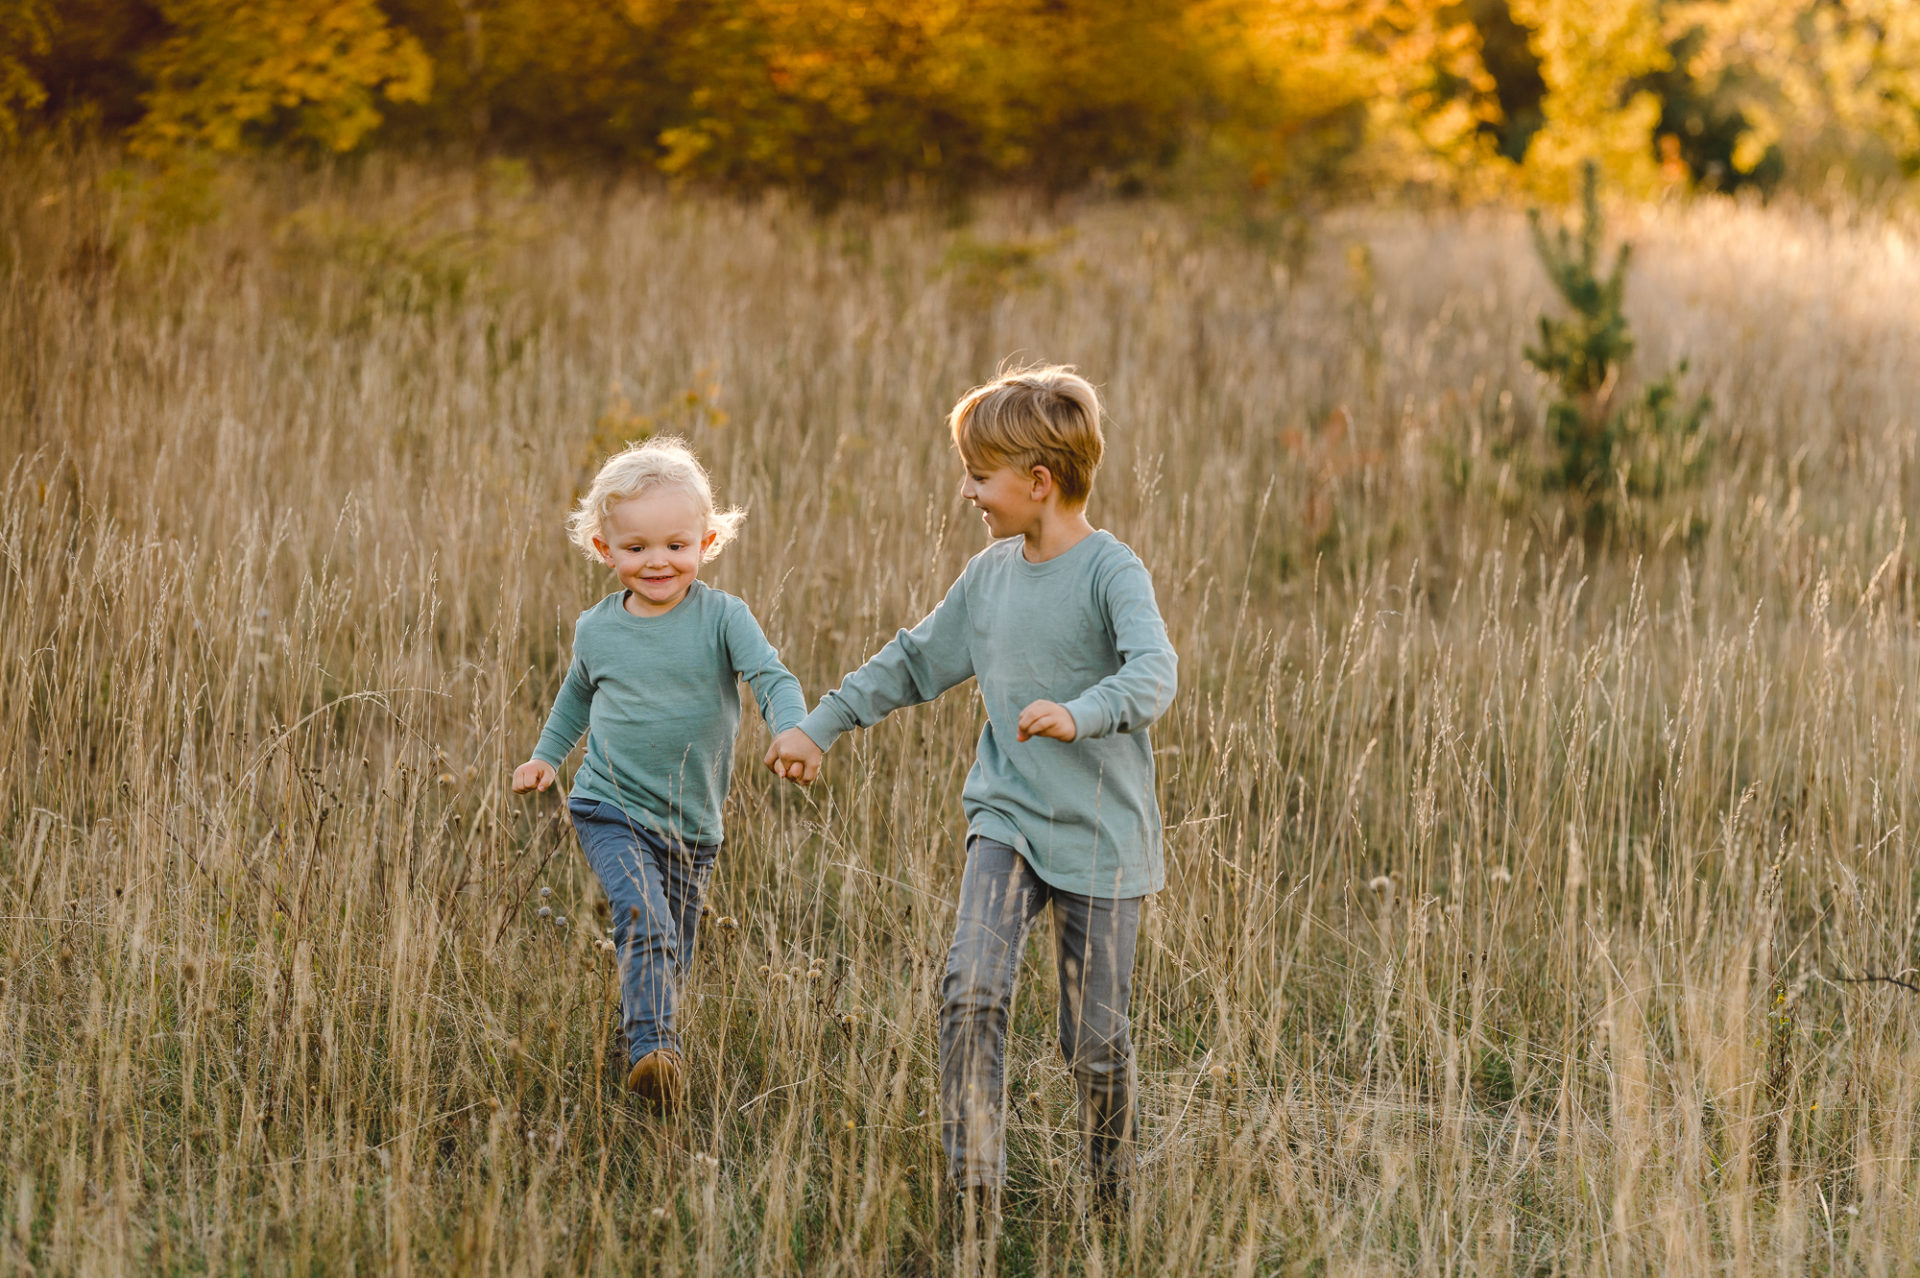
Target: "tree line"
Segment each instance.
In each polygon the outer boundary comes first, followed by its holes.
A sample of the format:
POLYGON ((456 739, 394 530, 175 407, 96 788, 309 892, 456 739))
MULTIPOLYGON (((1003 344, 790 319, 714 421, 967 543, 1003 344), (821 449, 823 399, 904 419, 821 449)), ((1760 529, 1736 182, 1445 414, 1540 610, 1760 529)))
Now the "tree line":
POLYGON ((1179 182, 1278 192, 1408 185, 1473 195, 1511 189, 1544 199, 1570 197, 1589 158, 1613 187, 1647 195, 1669 187, 1818 186, 1840 172, 1864 182, 1903 183, 1920 165, 1920 7, 1903 0, 0 0, 0 143, 22 144, 60 129, 104 131, 146 157, 269 150, 345 153, 381 146, 464 153, 579 155, 727 188, 794 187, 825 198, 1017 183, 1064 191, 1095 182, 1132 190, 1179 182))

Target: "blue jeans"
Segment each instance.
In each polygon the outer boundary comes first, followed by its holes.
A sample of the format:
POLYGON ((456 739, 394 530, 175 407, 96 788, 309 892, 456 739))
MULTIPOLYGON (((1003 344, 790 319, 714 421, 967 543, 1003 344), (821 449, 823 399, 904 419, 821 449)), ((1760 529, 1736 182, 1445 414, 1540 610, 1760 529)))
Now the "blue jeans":
POLYGON ((621 989, 622 1019, 630 1063, 659 1048, 680 1050, 675 1025, 678 987, 692 960, 703 902, 718 845, 690 845, 667 839, 615 805, 578 797, 568 801, 568 811, 583 850, 609 902, 621 989))
POLYGON ((1129 1034, 1129 1001, 1142 898, 1087 897, 1052 888, 1013 847, 978 836, 970 840, 960 890, 958 918, 943 982, 939 1029, 939 1086, 943 1141, 951 1180, 958 1187, 1000 1187, 1005 1179, 1004 1110, 1006 1035, 1017 973, 1030 925, 1045 907, 1052 905, 1059 985, 1058 1044, 1076 1082, 1083 1152, 1095 1184, 1112 1185, 1127 1180, 1134 1164, 1134 1063, 1129 1034))

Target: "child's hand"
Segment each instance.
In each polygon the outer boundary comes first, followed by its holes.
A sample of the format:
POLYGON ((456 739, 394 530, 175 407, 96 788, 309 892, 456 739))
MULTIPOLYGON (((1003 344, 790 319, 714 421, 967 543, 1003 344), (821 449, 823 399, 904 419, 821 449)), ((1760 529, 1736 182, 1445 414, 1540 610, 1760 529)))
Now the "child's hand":
POLYGON ((550 788, 557 779, 556 769, 544 761, 535 759, 527 761, 516 768, 512 776, 512 788, 515 793, 524 793, 534 790, 543 792, 550 788))
POLYGON ((1077 737, 1077 727, 1070 712, 1057 702, 1038 700, 1028 705, 1019 715, 1017 739, 1022 743, 1033 737, 1046 737, 1065 742, 1072 742, 1077 737))
POLYGON ((817 776, 824 756, 818 745, 798 727, 789 729, 775 736, 763 762, 775 775, 802 785, 811 784, 817 776))

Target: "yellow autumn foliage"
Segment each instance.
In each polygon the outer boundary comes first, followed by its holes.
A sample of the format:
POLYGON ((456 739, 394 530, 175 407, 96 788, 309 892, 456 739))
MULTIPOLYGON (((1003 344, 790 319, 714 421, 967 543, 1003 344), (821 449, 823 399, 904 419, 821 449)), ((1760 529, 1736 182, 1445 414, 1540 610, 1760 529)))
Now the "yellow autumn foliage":
POLYGON ((1821 183, 1836 165, 1899 177, 1920 170, 1920 4, 1910 0, 247 0, 158 0, 118 26, 85 16, 115 0, 0 0, 0 140, 63 115, 124 130, 142 155, 292 146, 336 153, 361 147, 384 126, 402 143, 488 152, 571 152, 721 188, 788 186, 826 200, 920 187, 1222 185, 1283 204, 1310 192, 1441 190, 1472 198, 1519 192, 1536 201, 1569 199, 1586 160, 1599 163, 1608 190, 1645 198, 1686 179, 1688 164, 1727 179, 1821 183))
POLYGON ((1704 90, 1721 94, 1737 106, 1747 124, 1732 156, 1736 167, 1750 173, 1774 147, 1783 151, 1789 164, 1805 169, 1825 168, 1824 159, 1878 153, 1907 171, 1920 164, 1920 5, 1903 0, 1691 0, 1674 6, 1666 22, 1671 39, 1689 38, 1695 47, 1685 70, 1704 90))
POLYGON ((425 102, 431 83, 431 63, 416 38, 394 29, 375 0, 257 0, 241 5, 219 0, 160 0, 158 8, 174 32, 144 59, 154 87, 146 98, 148 111, 133 135, 136 149, 154 155, 184 143, 224 152, 242 149, 253 130, 277 124, 285 138, 338 152, 351 150, 382 121, 379 102, 425 102))
POLYGON ((46 96, 44 87, 28 67, 29 59, 48 51, 51 12, 48 0, 0 0, 0 141, 10 140, 18 135, 20 115, 36 108, 46 96))
POLYGON ((1631 89, 1635 81, 1670 64, 1655 0, 1509 0, 1513 18, 1532 30, 1529 39, 1547 89, 1542 105, 1544 125, 1531 139, 1523 163, 1526 186, 1536 197, 1563 203, 1578 191, 1580 168, 1589 159, 1598 164, 1609 189, 1639 196, 1656 194, 1661 184, 1653 136, 1660 114, 1660 101, 1651 91, 1631 89))
POLYGON ((1479 58, 1480 36, 1455 3, 1432 0, 1221 0, 1215 10, 1237 10, 1250 54, 1273 87, 1288 132, 1345 114, 1357 118, 1374 174, 1418 182, 1467 183, 1494 163, 1491 148, 1481 126, 1499 118, 1493 83, 1479 58))

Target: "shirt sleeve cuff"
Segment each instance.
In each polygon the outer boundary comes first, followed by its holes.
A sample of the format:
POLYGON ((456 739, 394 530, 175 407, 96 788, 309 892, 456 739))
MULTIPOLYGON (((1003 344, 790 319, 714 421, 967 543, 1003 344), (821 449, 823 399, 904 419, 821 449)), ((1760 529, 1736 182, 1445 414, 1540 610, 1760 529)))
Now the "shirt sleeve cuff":
POLYGON ((771 729, 775 736, 800 725, 806 714, 804 702, 797 696, 790 701, 783 700, 770 707, 771 729))
POLYGON ((844 721, 844 717, 824 699, 821 704, 799 721, 797 727, 824 752, 828 751, 849 726, 844 721))
POLYGON ((1112 718, 1098 699, 1088 695, 1083 695, 1063 704, 1074 720, 1076 739, 1097 738, 1112 734, 1112 718))

